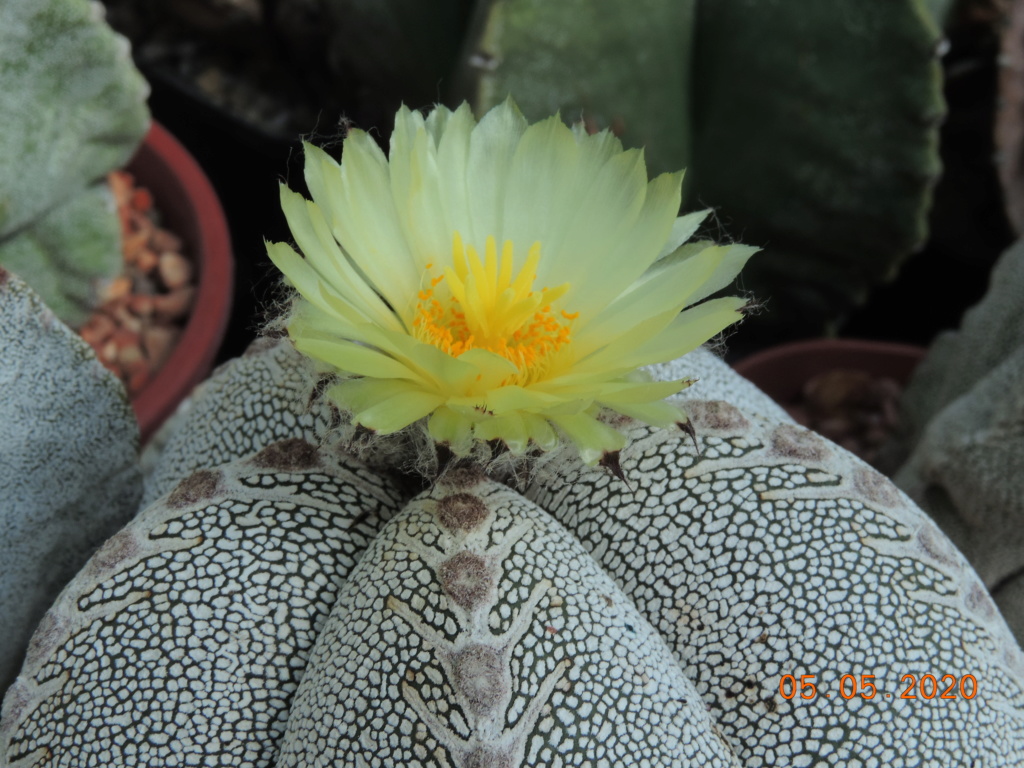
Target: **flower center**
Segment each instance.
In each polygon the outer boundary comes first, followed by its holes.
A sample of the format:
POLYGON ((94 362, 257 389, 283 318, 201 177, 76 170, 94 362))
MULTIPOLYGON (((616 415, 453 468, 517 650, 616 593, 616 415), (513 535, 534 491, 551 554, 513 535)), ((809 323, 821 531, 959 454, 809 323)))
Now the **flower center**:
POLYGON ((499 257, 494 236, 487 237, 483 260, 473 247, 464 245, 460 234, 456 232, 453 239, 453 266, 444 269, 444 273, 430 279, 430 285, 419 292, 413 323, 416 339, 433 345, 455 357, 475 348, 482 348, 500 355, 514 363, 526 378, 530 378, 544 368, 549 356, 571 340, 570 322, 579 314, 562 311, 556 316, 550 304, 561 297, 570 287, 568 283, 558 287, 533 290, 540 253, 540 242, 530 248, 526 262, 517 274, 513 276, 513 246, 510 240, 504 243, 499 257))

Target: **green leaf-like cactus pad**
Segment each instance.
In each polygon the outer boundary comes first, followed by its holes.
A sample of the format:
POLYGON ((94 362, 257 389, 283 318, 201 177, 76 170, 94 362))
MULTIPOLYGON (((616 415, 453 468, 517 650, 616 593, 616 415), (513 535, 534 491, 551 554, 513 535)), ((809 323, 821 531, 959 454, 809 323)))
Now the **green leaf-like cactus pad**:
POLYGON ((33 288, 60 319, 71 327, 78 327, 86 320, 92 308, 96 305, 103 281, 115 277, 122 269, 121 233, 114 200, 107 183, 101 182, 88 188, 42 216, 6 240, 0 241, 0 264, 17 273, 33 288))
POLYGON ((8 0, 0 5, 0 114, 4 115, 4 129, 0 136, 0 240, 59 203, 75 195, 109 171, 127 162, 149 123, 145 102, 149 87, 132 64, 127 42, 104 24, 101 4, 87 0, 8 0))
POLYGON ((615 0, 560 0, 491 0, 480 3, 457 74, 457 96, 468 99, 478 116, 511 94, 529 120, 538 120, 559 110, 569 123, 583 118, 593 129, 612 128, 630 147, 645 147, 649 167, 656 171, 677 171, 688 163, 690 151, 690 73, 695 0, 641 0, 624 4, 615 0))
POLYGON ((803 321, 802 332, 862 298, 871 283, 890 278, 901 260, 924 241, 931 186, 938 173, 938 123, 944 112, 936 49, 940 33, 920 0, 835 0, 831 2, 716 0, 699 4, 694 69, 694 144, 692 189, 701 205, 718 206, 721 220, 730 233, 748 243, 769 246, 744 272, 744 282, 791 323, 803 321))

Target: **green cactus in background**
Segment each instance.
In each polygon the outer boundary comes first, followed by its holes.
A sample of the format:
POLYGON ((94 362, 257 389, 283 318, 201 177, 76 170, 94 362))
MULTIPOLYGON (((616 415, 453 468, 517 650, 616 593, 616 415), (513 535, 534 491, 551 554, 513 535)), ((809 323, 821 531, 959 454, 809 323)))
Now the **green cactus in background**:
POLYGON ((838 319, 844 310, 863 299, 872 284, 891 278, 903 259, 924 242, 931 187, 938 174, 938 124, 944 112, 936 51, 939 32, 929 12, 942 13, 942 3, 923 4, 922 0, 836 0, 829 2, 713 0, 695 3, 655 0, 628 6, 610 1, 550 3, 535 0, 482 0, 454 80, 458 91, 481 114, 511 93, 531 120, 558 107, 567 120, 583 116, 620 131, 626 145, 643 145, 655 171, 690 166, 689 205, 717 207, 719 224, 732 236, 766 248, 745 273, 744 285, 768 302, 777 322, 806 331, 838 319))
POLYGON ((453 87, 460 97, 467 96, 479 115, 511 94, 530 120, 559 111, 569 123, 582 118, 595 129, 611 127, 627 146, 645 146, 648 165, 656 171, 673 171, 691 164, 691 91, 696 0, 644 0, 627 4, 608 0, 571 0, 555 3, 538 0, 484 0, 479 3, 453 87))
POLYGON ((0 5, 0 111, 4 118, 0 155, 0 262, 24 277, 64 321, 74 326, 84 319, 102 281, 117 274, 121 266, 120 234, 113 199, 102 180, 110 170, 125 165, 148 127, 147 84, 133 66, 126 41, 104 24, 102 5, 86 0, 9 0, 0 5))

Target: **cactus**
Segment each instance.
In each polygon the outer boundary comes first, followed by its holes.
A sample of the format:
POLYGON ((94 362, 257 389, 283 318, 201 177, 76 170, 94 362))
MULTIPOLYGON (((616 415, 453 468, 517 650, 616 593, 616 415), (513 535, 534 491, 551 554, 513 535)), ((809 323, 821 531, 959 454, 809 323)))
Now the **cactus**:
POLYGON ((141 492, 141 479, 135 460, 139 429, 119 383, 99 362, 88 345, 62 325, 23 282, 0 267, 0 377, 4 397, 0 398, 0 515, 0 608, 4 629, 0 636, 0 689, 6 689, 16 674, 31 631, 68 580, 80 569, 93 550, 125 523, 134 511, 141 492))
POLYGON ((687 185, 689 203, 717 207, 722 228, 766 249, 744 274, 744 285, 769 301, 770 319, 806 335, 808 328, 836 322, 848 308, 862 301, 872 285, 892 278, 902 260, 924 242, 931 187, 938 175, 938 124, 944 113, 937 56, 938 28, 920 0, 848 0, 810 4, 796 0, 767 3, 719 0, 694 4, 660 0, 643 3, 642 11, 613 2, 546 3, 541 0, 488 0, 481 3, 456 76, 458 98, 467 97, 480 114, 512 93, 532 120, 559 108, 569 120, 582 115, 601 127, 618 127, 626 144, 643 147, 657 171, 693 163, 687 185))
POLYGON ((992 270, 989 290, 980 303, 966 312, 959 330, 939 336, 918 368, 901 400, 905 431, 889 449, 891 461, 905 460, 893 476, 897 484, 930 513, 975 566, 1018 637, 1024 639, 1024 539, 1019 535, 1024 514, 1024 433, 1024 405, 1019 386, 1024 367, 1024 245, 1018 242, 1002 256, 992 270))
POLYGON ((88 0, 57 0, 43 4, 29 0, 12 0, 0 6, 0 72, 5 86, 0 90, 0 113, 6 115, 0 164, 0 263, 19 273, 67 323, 74 325, 84 320, 104 280, 114 277, 121 268, 120 232, 111 195, 102 181, 108 171, 127 163, 149 124, 145 101, 149 88, 132 64, 126 41, 104 24, 102 5, 88 0))
POLYGON ((630 488, 606 472, 571 461, 543 466, 523 496, 468 469, 450 470, 419 497, 394 469, 405 464, 400 450, 374 470, 348 453, 359 450, 361 437, 318 447, 317 435, 338 434, 307 361, 279 339, 223 367, 180 424, 162 460, 186 476, 164 473, 164 494, 101 550, 68 587, 36 632, 22 675, 6 696, 0 734, 0 764, 27 765, 45 749, 67 765, 165 764, 187 751, 203 764, 291 765, 311 743, 342 751, 348 734, 363 733, 366 765, 433 764, 557 765, 632 747, 623 765, 872 764, 882 759, 950 765, 1024 766, 1024 670, 1021 654, 975 574, 947 539, 890 484, 846 452, 784 419, 769 400, 703 349, 659 370, 700 375, 706 399, 685 403, 701 444, 635 423, 621 465, 630 488), (972 701, 899 700, 905 675, 975 675, 982 691, 972 701), (782 674, 815 674, 818 701, 784 700, 777 686, 782 674), (843 700, 836 693, 841 675, 875 674, 878 698, 843 700), (511 703, 507 721, 489 706, 491 690, 511 703), (255 421, 270 416, 243 440, 231 426, 255 421), (119 667, 92 655, 100 640, 119 667), (212 462, 197 469, 186 460, 193 451, 212 462), (603 697, 603 674, 620 681, 603 697), (72 737, 61 730, 69 720, 80 723, 72 737))
POLYGON ((698 343, 734 320, 742 299, 705 299, 732 279, 751 249, 686 242, 702 216, 677 217, 680 174, 646 180, 637 152, 625 152, 608 132, 571 131, 555 118, 530 126, 509 102, 475 125, 467 109, 398 114, 390 162, 363 132, 348 135, 341 164, 313 149, 306 171, 313 202, 285 189, 281 199, 304 259, 283 243, 267 246, 296 288, 286 339, 259 342, 249 355, 222 368, 178 420, 148 487, 154 500, 91 558, 42 619, 0 713, 0 765, 446 766, 454 768, 596 765, 624 766, 929 765, 1024 768, 1024 656, 975 572, 939 529, 891 483, 842 449, 799 427, 698 343), (602 268, 582 268, 571 256, 581 252, 602 268))
POLYGON ((688 166, 692 152, 692 109, 691 100, 696 0, 648 0, 627 5, 606 0, 548 3, 537 0, 485 0, 478 5, 451 90, 457 97, 467 97, 480 114, 512 94, 531 120, 560 110, 567 121, 583 118, 592 129, 611 127, 628 146, 644 147, 649 165, 659 171, 688 166))

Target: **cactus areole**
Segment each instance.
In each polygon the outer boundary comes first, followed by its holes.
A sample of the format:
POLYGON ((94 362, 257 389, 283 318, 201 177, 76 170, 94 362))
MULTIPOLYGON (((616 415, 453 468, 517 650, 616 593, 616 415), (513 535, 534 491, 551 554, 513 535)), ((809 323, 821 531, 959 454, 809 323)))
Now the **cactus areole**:
POLYGON ((890 483, 843 449, 800 427, 707 350, 690 350, 737 319, 742 299, 705 299, 734 278, 752 249, 688 242, 703 214, 678 217, 680 175, 647 179, 641 151, 624 151, 615 137, 566 128, 557 117, 530 126, 507 101, 476 122, 467 109, 399 113, 388 159, 358 130, 347 135, 340 164, 309 147, 306 171, 312 202, 283 189, 282 198, 297 246, 271 244, 269 253, 296 289, 286 339, 266 340, 216 373, 181 416, 146 490, 148 506, 97 551, 42 618, 0 713, 0 768, 47 766, 443 768, 776 768, 782 766, 1024 768, 1024 657, 977 576, 932 522, 890 483), (699 400, 676 396, 700 377, 699 400), (409 484, 410 468, 427 481, 409 484))

